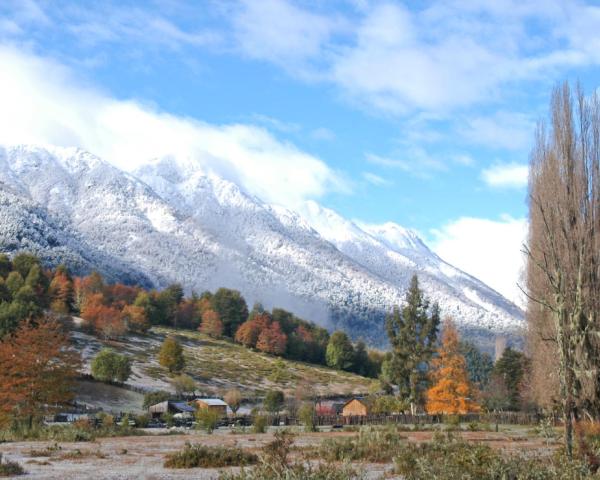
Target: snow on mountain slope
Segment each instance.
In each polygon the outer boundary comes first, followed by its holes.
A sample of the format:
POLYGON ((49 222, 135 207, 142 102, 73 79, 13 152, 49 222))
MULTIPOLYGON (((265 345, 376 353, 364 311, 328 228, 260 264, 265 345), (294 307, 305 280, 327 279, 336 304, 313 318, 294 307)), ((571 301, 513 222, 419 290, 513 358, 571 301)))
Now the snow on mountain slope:
POLYGON ((522 313, 515 306, 481 283, 447 264, 432 253, 417 236, 391 223, 377 230, 359 226, 310 201, 299 213, 268 204, 244 192, 236 185, 200 168, 193 160, 181 161, 168 158, 153 161, 129 175, 84 151, 49 147, 17 146, 0 149, 0 217, 13 227, 0 229, 0 250, 33 249, 51 262, 65 261, 81 270, 94 266, 112 278, 138 278, 159 288, 178 280, 189 290, 200 291, 224 286, 240 289, 250 302, 261 301, 267 306, 280 306, 329 327, 345 328, 355 338, 362 336, 375 345, 385 342, 383 320, 385 313, 402 301, 410 276, 417 271, 427 293, 441 304, 443 312, 454 315, 462 329, 482 342, 489 342, 496 334, 513 333, 522 320, 522 313))
POLYGON ((414 272, 418 275, 422 287, 431 299, 440 303, 443 307, 443 313, 452 316, 461 324, 461 319, 469 319, 466 323, 477 324, 481 322, 499 330, 517 328, 522 320, 522 313, 516 306, 499 294, 478 280, 444 262, 423 243, 416 233, 390 222, 380 226, 358 225, 342 217, 333 211, 322 207, 314 202, 306 202, 300 210, 310 225, 320 233, 322 237, 335 245, 343 253, 391 283, 405 288, 414 272))

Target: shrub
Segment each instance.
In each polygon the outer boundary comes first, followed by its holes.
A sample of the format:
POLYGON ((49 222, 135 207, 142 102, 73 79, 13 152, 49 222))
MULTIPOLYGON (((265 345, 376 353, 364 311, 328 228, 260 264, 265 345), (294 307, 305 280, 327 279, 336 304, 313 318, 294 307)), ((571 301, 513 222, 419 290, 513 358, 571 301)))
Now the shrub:
POLYGON ((267 392, 264 401, 264 408, 268 411, 274 413, 280 411, 284 403, 284 395, 282 391, 278 390, 271 390, 267 392))
POLYGON ((175 422, 175 419, 173 414, 169 412, 165 412, 167 413, 162 414, 161 418, 165 423, 167 427, 171 427, 174 426, 175 422))
POLYGON ((0 477, 7 477, 21 475, 25 473, 24 469, 16 462, 3 459, 3 455, 0 451, 0 477))
POLYGON ((499 479, 518 480, 581 480, 594 478, 587 465, 579 461, 569 461, 561 455, 553 457, 527 456, 510 456, 505 458, 497 451, 486 445, 468 443, 454 438, 451 434, 434 436, 434 441, 430 443, 415 444, 405 443, 400 453, 394 460, 396 473, 402 475, 407 480, 453 480, 459 478, 465 480, 495 480, 499 479))
POLYGON ((353 461, 388 462, 392 460, 402 449, 405 444, 405 437, 399 434, 397 430, 392 427, 382 429, 370 428, 361 429, 357 437, 352 438, 334 439, 325 440, 317 451, 317 457, 332 461, 353 461))
POLYGON ((349 466, 329 463, 320 463, 314 466, 308 461, 290 463, 289 456, 293 442, 293 437, 289 432, 285 431, 275 433, 275 440, 264 447, 260 464, 251 471, 243 470, 239 474, 229 473, 221 473, 220 480, 278 480, 282 479, 289 480, 358 480, 365 477, 349 466))
POLYGON ((217 425, 221 415, 217 412, 208 408, 199 408, 195 413, 196 420, 200 429, 204 429, 209 435, 213 432, 217 425))
POLYGON ((263 415, 255 415, 253 421, 253 429, 254 433, 265 433, 267 425, 267 417, 263 415))
POLYGON ((147 414, 136 415, 135 420, 136 426, 139 428, 146 428, 148 425, 150 420, 150 416, 147 414))
POLYGON ((94 358, 91 363, 91 372, 93 377, 97 380, 105 382, 113 382, 124 383, 129 377, 131 373, 131 361, 124 355, 119 354, 108 348, 103 348, 94 358))
POLYGON ((298 416, 304 427, 306 432, 313 432, 317 431, 315 424, 315 409, 312 403, 304 403, 300 408, 298 412, 298 416))
POLYGON ((255 464, 258 460, 257 456, 238 448, 218 446, 206 446, 198 444, 191 444, 187 442, 181 451, 167 455, 164 465, 165 468, 218 468, 232 466, 242 466, 255 464))

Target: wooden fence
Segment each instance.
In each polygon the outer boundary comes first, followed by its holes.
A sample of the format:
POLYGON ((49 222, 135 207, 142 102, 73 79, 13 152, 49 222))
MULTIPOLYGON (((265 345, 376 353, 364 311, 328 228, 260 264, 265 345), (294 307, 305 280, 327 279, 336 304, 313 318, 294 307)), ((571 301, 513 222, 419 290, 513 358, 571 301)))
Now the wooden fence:
MULTIPOLYGON (((371 425, 385 425, 389 424, 404 425, 423 425, 440 424, 453 422, 468 423, 476 423, 494 425, 538 425, 543 421, 547 421, 554 426, 561 425, 561 418, 557 415, 545 415, 533 413, 513 412, 499 412, 497 413, 475 413, 448 417, 443 415, 409 414, 374 414, 363 416, 350 416, 332 415, 314 416, 315 425, 320 426, 371 425)), ((301 423, 298 418, 284 415, 269 415, 267 421, 268 425, 300 425, 301 423)), ((253 419, 249 417, 243 417, 244 424, 251 424, 253 419)))

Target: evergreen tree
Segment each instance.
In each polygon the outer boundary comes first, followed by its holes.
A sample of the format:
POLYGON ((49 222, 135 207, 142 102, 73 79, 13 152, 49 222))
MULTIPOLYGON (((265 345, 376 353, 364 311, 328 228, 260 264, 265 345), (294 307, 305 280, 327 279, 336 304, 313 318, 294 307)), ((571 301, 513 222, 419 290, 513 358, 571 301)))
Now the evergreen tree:
POLYGON ((179 372, 184 369, 185 363, 182 347, 176 339, 172 337, 167 337, 164 341, 159 352, 159 356, 158 358, 160 365, 168 369, 170 373, 179 372))
POLYGON ((248 319, 248 310, 246 302, 239 291, 225 288, 219 288, 212 298, 213 309, 217 312, 223 324, 224 329, 223 334, 228 337, 233 338, 238 327, 248 319))
POLYGON ((354 349, 347 334, 341 331, 336 331, 330 337, 326 352, 326 357, 327 365, 333 368, 349 371, 353 367, 355 354, 354 349))
POLYGON ((12 262, 13 270, 18 272, 22 278, 26 278, 30 271, 33 266, 36 265, 40 268, 40 262, 39 258, 34 255, 26 253, 22 253, 15 256, 12 262))
POLYGON ((371 370, 371 362, 364 341, 360 340, 356 345, 354 351, 353 367, 353 371, 358 374, 364 376, 368 376, 371 370))
POLYGON ((7 275, 12 271, 12 264, 9 258, 6 254, 0 254, 0 278, 6 279, 7 275))
POLYGON ((459 350, 465 359, 470 382, 479 386, 479 388, 483 388, 488 384, 494 365, 493 361, 490 355, 484 352, 481 352, 472 342, 466 341, 460 341, 459 346, 459 350))
POLYGON ((30 287, 34 293, 35 297, 32 301, 42 308, 47 306, 47 293, 49 285, 49 282, 40 265, 36 263, 32 265, 26 278, 25 279, 25 285, 30 287))
POLYGON ((498 360, 494 366, 493 375, 499 377, 503 382, 506 388, 508 396, 508 408, 512 410, 518 410, 520 406, 522 381, 528 364, 528 360, 523 353, 509 347, 504 350, 502 357, 498 360))
POLYGON ((385 367, 385 380, 399 387, 400 395, 409 401, 412 413, 416 412, 416 408, 422 401, 422 393, 427 387, 427 370, 429 362, 434 354, 438 327, 440 322, 438 305, 434 304, 430 309, 430 304, 419 287, 418 278, 414 274, 406 298, 406 305, 401 311, 397 308, 386 318, 386 327, 392 348, 392 354, 385 367))
POLYGON ((24 280, 21 274, 17 271, 13 271, 8 274, 6 279, 5 284, 11 295, 11 296, 15 296, 18 291, 24 286, 24 280))

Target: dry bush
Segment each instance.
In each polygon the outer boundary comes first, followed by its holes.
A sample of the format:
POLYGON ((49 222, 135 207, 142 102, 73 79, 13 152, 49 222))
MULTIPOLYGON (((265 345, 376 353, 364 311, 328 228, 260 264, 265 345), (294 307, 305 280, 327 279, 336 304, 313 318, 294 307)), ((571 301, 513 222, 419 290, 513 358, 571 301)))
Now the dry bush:
POLYGON ((167 455, 164 465, 165 468, 218 468, 232 466, 242 466, 255 464, 258 460, 257 456, 238 448, 233 447, 213 446, 206 446, 198 444, 191 444, 187 442, 183 450, 167 455))
POLYGON ((0 477, 9 477, 13 476, 22 475, 25 473, 24 469, 16 462, 7 460, 3 460, 3 455, 4 454, 0 453, 0 477))
POLYGON ((399 434, 395 428, 391 428, 378 429, 370 427, 361 430, 357 436, 352 438, 332 439, 324 441, 320 447, 315 452, 317 457, 330 461, 365 461, 377 463, 382 463, 391 461, 400 451, 405 442, 405 437, 399 434))

